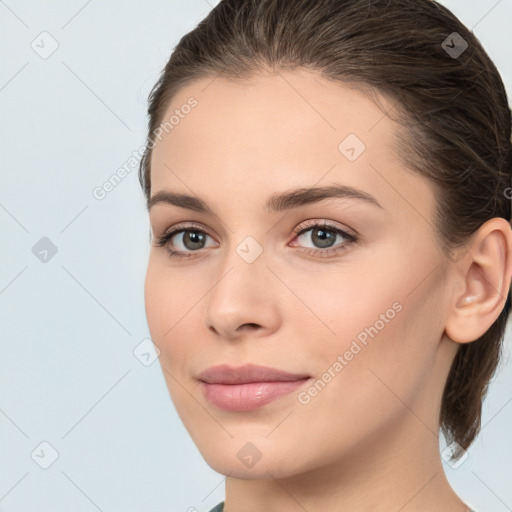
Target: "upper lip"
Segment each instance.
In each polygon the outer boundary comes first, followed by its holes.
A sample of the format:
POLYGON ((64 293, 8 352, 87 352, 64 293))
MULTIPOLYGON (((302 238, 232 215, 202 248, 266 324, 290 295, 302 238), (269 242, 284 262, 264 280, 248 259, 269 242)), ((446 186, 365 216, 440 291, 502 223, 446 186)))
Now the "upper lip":
POLYGON ((294 374, 279 369, 252 364, 247 364, 237 367, 231 367, 225 364, 221 364, 206 369, 199 374, 198 379, 206 383, 225 384, 241 384, 255 382, 292 381, 308 378, 311 376, 305 374, 294 374))

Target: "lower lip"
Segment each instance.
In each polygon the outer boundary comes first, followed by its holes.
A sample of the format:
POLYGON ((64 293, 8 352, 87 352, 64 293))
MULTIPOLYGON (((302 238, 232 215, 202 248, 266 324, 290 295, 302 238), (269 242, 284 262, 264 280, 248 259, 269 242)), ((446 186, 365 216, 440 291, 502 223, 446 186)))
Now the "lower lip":
POLYGON ((228 411, 247 411, 259 408, 273 401, 298 389, 311 379, 309 378, 291 381, 256 382, 243 384, 213 384, 201 382, 201 387, 208 401, 218 407, 228 411))

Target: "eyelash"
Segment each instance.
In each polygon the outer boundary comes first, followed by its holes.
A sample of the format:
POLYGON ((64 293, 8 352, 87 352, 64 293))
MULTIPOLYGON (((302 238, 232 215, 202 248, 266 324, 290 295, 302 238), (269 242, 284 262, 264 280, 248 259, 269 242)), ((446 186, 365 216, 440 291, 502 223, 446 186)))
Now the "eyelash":
MULTIPOLYGON (((346 239, 346 242, 336 248, 333 247, 324 249, 312 248, 302 248, 301 251, 309 255, 314 255, 321 253, 323 257, 329 257, 324 254, 330 255, 344 250, 351 244, 357 243, 358 239, 357 235, 348 232, 336 226, 325 221, 323 223, 316 221, 307 221, 297 227, 294 231, 294 240, 306 232, 318 227, 323 230, 330 231, 340 235, 346 239)), ((210 236, 207 232, 202 229, 199 225, 193 224, 177 224, 169 231, 157 238, 155 245, 159 247, 166 246, 172 237, 178 233, 191 232, 201 233, 210 236)), ((187 252, 177 251, 167 248, 170 257, 175 258, 184 258, 193 257, 199 250, 187 252)))

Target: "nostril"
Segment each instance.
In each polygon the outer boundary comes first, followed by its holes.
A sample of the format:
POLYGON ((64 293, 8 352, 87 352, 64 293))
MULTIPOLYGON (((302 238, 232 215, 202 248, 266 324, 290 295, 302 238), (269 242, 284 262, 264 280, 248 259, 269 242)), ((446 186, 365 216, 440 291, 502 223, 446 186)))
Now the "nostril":
POLYGON ((259 324, 253 323, 246 323, 241 326, 240 329, 251 328, 256 328, 260 327, 259 324))

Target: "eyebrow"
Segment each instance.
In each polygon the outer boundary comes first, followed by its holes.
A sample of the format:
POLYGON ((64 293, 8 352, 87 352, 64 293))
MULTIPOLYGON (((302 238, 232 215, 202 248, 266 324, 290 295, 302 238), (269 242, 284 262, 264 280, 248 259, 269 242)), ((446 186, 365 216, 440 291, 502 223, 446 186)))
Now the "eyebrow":
MULTIPOLYGON (((273 194, 266 200, 265 207, 269 213, 279 212, 315 203, 330 198, 342 198, 357 199, 378 207, 384 209, 375 197, 364 191, 350 186, 334 184, 330 186, 311 188, 302 188, 273 194)), ((148 205, 148 211, 155 205, 160 203, 169 204, 200 213, 215 215, 214 211, 199 197, 163 190, 154 194, 150 199, 148 205)))

